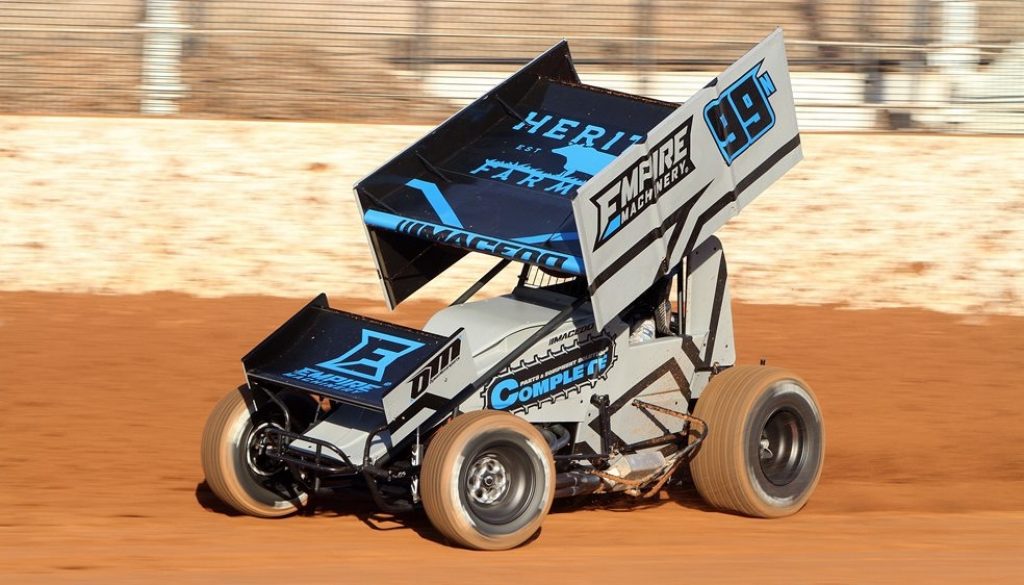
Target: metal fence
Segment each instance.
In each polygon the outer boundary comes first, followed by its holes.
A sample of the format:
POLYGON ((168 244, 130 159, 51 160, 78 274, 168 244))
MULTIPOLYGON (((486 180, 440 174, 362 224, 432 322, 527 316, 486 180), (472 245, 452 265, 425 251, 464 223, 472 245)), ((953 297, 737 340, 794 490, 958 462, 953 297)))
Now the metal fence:
POLYGON ((393 0, 385 4, 339 0, 15 0, 0 2, 0 113, 151 115, 330 120, 408 123, 434 123, 485 91, 556 41, 567 37, 585 82, 680 102, 777 25, 785 28, 801 127, 811 130, 923 129, 950 132, 1024 133, 1024 0, 784 0, 692 2, 657 0, 594 0, 583 2, 528 0, 393 0))

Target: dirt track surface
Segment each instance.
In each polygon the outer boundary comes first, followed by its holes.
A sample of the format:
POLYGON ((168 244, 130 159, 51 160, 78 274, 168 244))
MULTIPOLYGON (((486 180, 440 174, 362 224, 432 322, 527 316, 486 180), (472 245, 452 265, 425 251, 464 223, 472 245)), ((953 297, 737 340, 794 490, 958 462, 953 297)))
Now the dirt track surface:
MULTIPOLYGON (((921 311, 852 311, 824 308, 736 305, 737 341, 742 362, 755 363, 760 356, 801 373, 815 389, 823 405, 828 434, 826 469, 811 504, 795 517, 773 521, 755 520, 708 511, 688 484, 674 485, 656 504, 628 510, 624 501, 603 500, 609 507, 560 508, 548 518, 538 539, 522 548, 504 553, 477 553, 444 546, 421 512, 398 521, 375 514, 365 500, 328 499, 315 516, 272 521, 227 515, 204 489, 198 454, 201 428, 214 403, 241 380, 238 358, 305 301, 248 297, 197 299, 181 295, 104 296, 0 292, 0 498, 6 505, 0 524, 0 581, 7 583, 239 583, 243 582, 312 583, 576 583, 650 579, 665 583, 1024 583, 1024 422, 1017 379, 1024 356, 1024 319, 1011 317, 963 318, 921 311)), ((413 305, 388 318, 419 326, 435 306, 413 305)), ((352 310, 381 313, 375 305, 335 300, 334 305, 352 310)))

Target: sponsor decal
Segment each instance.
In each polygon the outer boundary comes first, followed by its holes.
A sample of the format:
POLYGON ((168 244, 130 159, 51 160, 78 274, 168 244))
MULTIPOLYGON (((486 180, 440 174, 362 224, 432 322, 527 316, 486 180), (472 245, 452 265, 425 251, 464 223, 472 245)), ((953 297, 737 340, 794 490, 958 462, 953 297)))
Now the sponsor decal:
POLYGON ((565 341, 580 337, 581 337, 586 333, 594 329, 594 324, 588 324, 581 327, 575 328, 552 336, 548 341, 549 345, 555 345, 565 341))
POLYGON ((353 393, 366 393, 388 387, 392 383, 383 381, 387 368, 401 357, 424 346, 421 342, 369 329, 363 329, 359 343, 338 357, 284 374, 285 377, 305 382, 331 390, 337 390, 353 393))
POLYGON ((581 273, 580 260, 571 256, 535 247, 533 243, 545 245, 552 242, 563 242, 577 239, 577 234, 572 232, 534 234, 508 239, 490 237, 464 230, 461 222, 436 183, 417 179, 408 181, 406 185, 420 191, 441 221, 441 225, 423 221, 412 220, 374 210, 367 211, 363 218, 368 224, 449 244, 549 267, 576 274, 581 273))
POLYGON ((643 140, 643 136, 622 131, 614 131, 605 127, 536 111, 529 111, 524 119, 511 127, 514 135, 521 135, 532 142, 515 145, 515 151, 523 153, 532 162, 486 159, 469 173, 493 180, 505 182, 549 193, 555 193, 567 196, 610 163, 628 146, 643 140), (562 167, 537 168, 538 160, 553 165, 561 161, 562 167), (550 147, 537 145, 551 143, 550 147))
POLYGON ((638 159, 601 189, 591 200, 598 210, 598 234, 594 249, 598 248, 652 205, 656 204, 661 194, 672 188, 696 169, 691 159, 691 137, 692 115, 647 151, 646 155, 638 159))
POLYGON ((460 357, 461 351, 461 339, 456 338, 453 342, 443 349, 418 372, 412 378, 411 398, 414 400, 419 397, 438 376, 460 357))
POLYGON ((548 351, 546 355, 529 361, 524 361, 496 379, 485 391, 485 399, 489 409, 524 412, 545 402, 552 403, 595 383, 606 377, 615 360, 614 343, 606 334, 592 337, 571 346, 563 346, 557 351, 548 351))
POLYGON ((704 110, 705 121, 712 134, 725 161, 729 165, 775 125, 775 115, 768 98, 775 93, 776 89, 768 72, 758 75, 763 60, 723 91, 719 98, 708 103, 704 110))
MULTIPOLYGON (((475 250, 566 272, 578 274, 583 270, 577 259, 565 254, 554 252, 526 244, 477 234, 467 231, 416 220, 400 219, 393 229, 418 237, 451 245, 475 250)), ((369 211, 366 217, 370 217, 369 211)))

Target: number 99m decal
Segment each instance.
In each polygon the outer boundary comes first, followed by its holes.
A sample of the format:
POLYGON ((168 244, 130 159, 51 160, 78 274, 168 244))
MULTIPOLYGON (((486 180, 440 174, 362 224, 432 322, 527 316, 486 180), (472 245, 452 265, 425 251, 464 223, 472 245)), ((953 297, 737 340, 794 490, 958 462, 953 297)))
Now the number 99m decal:
POLYGON ((768 73, 757 76, 761 63, 757 65, 723 91, 719 98, 708 103, 704 110, 705 120, 717 143, 722 156, 729 165, 749 147, 771 129, 775 122, 775 116, 768 99, 775 91, 775 87, 768 73))

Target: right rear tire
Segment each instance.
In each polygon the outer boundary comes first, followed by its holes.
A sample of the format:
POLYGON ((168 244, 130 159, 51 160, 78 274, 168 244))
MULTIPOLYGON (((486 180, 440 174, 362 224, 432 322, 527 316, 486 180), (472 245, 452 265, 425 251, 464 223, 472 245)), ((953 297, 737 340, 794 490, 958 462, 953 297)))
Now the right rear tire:
POLYGON ((201 458, 207 484, 217 497, 236 511, 256 517, 275 518, 293 514, 307 502, 308 495, 300 490, 288 470, 282 465, 259 455, 259 429, 266 425, 280 424, 271 417, 254 422, 249 405, 242 393, 244 386, 224 397, 209 415, 202 437, 201 458))
POLYGON ((821 414, 813 392, 803 380, 783 369, 752 366, 735 366, 715 376, 704 390, 697 403, 693 415, 707 422, 709 433, 690 466, 694 483, 705 501, 718 508, 756 517, 779 517, 793 514, 803 507, 815 488, 821 474, 825 445, 825 438, 821 414))

